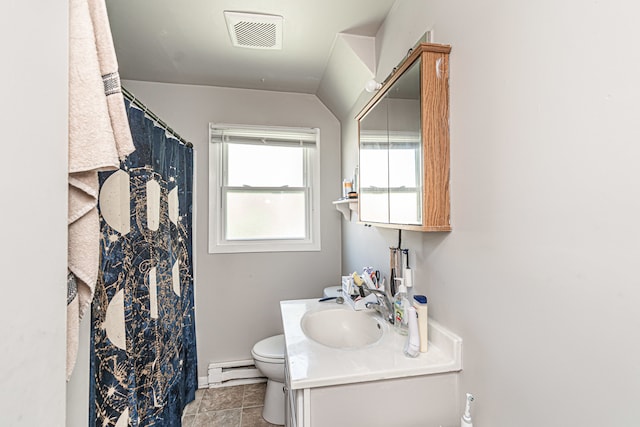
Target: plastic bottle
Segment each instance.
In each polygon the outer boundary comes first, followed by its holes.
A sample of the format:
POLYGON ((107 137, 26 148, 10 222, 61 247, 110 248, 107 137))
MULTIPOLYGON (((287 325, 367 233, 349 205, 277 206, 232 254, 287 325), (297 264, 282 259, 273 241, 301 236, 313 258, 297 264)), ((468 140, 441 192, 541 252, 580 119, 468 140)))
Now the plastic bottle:
POLYGON ((428 352, 428 314, 427 297, 423 295, 414 295, 413 300, 413 306, 415 307, 417 314, 418 331, 420 340, 420 352, 428 352))
POLYGON ((407 310, 410 305, 407 297, 406 288, 402 282, 404 280, 401 278, 394 279, 399 282, 398 291, 394 297, 394 301, 393 305, 394 309, 394 325, 396 332, 402 335, 408 335, 407 310))
POLYGON ((407 309, 406 313, 408 320, 408 335, 406 343, 404 349, 404 354, 408 357, 416 358, 420 353, 420 341, 418 329, 418 319, 415 307, 411 306, 407 309))

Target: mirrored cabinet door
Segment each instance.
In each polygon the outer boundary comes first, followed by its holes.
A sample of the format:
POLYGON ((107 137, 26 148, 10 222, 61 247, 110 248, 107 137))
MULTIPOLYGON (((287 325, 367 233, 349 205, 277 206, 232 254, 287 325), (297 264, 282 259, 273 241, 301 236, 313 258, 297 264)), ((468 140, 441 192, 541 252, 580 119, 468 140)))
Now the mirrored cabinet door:
POLYGON ((422 145, 420 119, 420 57, 403 73, 386 94, 388 124, 389 154, 389 223, 418 225, 422 224, 422 145))
POLYGON ((360 217, 361 221, 380 222, 389 222, 389 144, 387 126, 387 101, 384 97, 360 122, 359 181, 359 201, 360 217))

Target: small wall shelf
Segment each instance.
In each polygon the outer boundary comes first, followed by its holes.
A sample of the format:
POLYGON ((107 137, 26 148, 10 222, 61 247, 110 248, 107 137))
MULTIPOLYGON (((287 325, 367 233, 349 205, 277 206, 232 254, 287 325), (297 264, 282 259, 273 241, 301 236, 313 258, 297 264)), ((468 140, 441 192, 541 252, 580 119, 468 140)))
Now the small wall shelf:
POLYGON ((352 198, 350 199, 340 199, 332 202, 337 210, 341 212, 346 220, 350 222, 351 216, 351 211, 357 211, 358 207, 358 198, 352 198))

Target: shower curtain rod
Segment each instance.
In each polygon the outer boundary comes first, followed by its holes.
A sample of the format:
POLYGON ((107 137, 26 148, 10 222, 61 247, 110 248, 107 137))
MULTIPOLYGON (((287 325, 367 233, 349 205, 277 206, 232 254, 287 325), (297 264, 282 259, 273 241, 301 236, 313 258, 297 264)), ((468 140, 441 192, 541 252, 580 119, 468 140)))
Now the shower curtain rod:
POLYGON ((123 86, 121 86, 122 91, 124 96, 132 103, 138 107, 147 115, 158 124, 177 139, 183 144, 189 148, 193 148, 193 144, 187 141, 183 138, 163 121, 155 114, 145 105, 140 101, 130 92, 123 86))

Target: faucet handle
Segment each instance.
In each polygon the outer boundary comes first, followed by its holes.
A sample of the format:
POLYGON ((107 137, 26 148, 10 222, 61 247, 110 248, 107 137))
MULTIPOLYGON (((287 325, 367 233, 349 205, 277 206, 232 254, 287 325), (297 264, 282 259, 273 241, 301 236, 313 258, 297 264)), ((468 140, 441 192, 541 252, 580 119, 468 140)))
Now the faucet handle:
POLYGON ((374 309, 382 315, 390 324, 394 324, 394 316, 392 304, 386 294, 382 291, 374 289, 367 289, 369 295, 374 294, 376 298, 376 302, 367 302, 365 305, 366 308, 370 308, 374 309))

